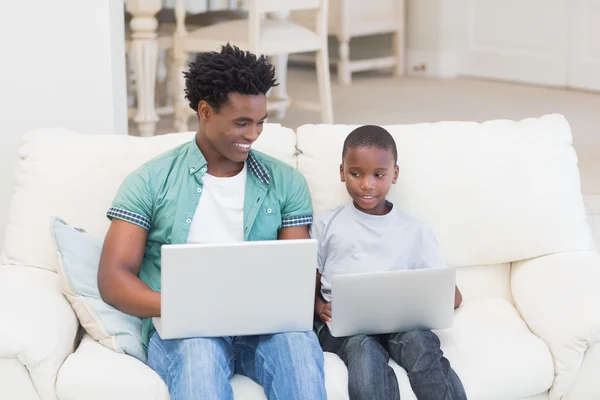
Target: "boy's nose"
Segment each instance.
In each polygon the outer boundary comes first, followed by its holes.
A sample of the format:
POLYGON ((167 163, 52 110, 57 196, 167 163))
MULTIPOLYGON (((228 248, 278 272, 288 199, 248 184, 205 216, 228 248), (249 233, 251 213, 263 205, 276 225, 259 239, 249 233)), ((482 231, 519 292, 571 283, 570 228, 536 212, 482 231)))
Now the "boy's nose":
POLYGON ((371 189, 375 186, 373 185, 374 181, 369 177, 365 177, 361 182, 361 189, 364 190, 371 189))

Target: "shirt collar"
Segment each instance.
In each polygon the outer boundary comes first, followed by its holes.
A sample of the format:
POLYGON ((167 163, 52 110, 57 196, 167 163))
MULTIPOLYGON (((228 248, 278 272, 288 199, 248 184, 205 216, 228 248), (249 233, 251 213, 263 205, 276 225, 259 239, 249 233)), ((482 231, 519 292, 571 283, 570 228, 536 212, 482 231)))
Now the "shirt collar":
MULTIPOLYGON (((197 145, 195 135, 193 139, 190 143, 188 151, 188 172, 192 175, 200 171, 203 175, 207 170, 207 161, 197 145)), ((255 154, 253 150, 251 150, 247 159, 247 167, 256 177, 266 185, 270 185, 270 175, 259 159, 255 154)))

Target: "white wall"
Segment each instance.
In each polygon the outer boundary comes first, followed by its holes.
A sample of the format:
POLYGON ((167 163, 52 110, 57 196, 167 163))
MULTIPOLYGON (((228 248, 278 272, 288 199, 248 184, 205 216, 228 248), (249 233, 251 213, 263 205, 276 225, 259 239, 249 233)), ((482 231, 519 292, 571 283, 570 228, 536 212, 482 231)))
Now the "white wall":
MULTIPOLYGON (((0 13, 0 132, 0 249, 2 248, 11 192, 13 171, 17 158, 17 151, 22 134, 29 129, 58 126, 84 133, 127 134, 127 122, 124 49, 123 0, 12 0, 3 2, 0 13)), ((38 200, 43 201, 43 192, 38 200)))

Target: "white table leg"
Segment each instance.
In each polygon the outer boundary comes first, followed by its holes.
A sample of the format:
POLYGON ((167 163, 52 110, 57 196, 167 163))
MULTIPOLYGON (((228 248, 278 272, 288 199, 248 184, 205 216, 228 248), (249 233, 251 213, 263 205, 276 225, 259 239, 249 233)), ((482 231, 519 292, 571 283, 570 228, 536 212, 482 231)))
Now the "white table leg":
MULTIPOLYGON (((287 73, 289 54, 282 54, 270 57, 270 62, 275 66, 276 75, 278 86, 272 88, 272 94, 276 99, 285 100, 289 100, 289 96, 287 90, 287 73)), ((279 12, 269 13, 268 17, 272 19, 285 19, 289 18, 289 11, 281 11, 279 12)), ((276 119, 283 119, 286 114, 286 110, 280 110, 282 109, 276 111, 275 116, 276 119)))
POLYGON ((155 108, 155 89, 157 73, 158 51, 157 33, 156 32, 158 23, 155 16, 162 6, 161 0, 126 0, 126 9, 133 16, 130 24, 132 35, 131 50, 133 54, 133 60, 136 83, 137 101, 137 112, 133 120, 137 123, 140 136, 154 136, 158 119, 155 108))

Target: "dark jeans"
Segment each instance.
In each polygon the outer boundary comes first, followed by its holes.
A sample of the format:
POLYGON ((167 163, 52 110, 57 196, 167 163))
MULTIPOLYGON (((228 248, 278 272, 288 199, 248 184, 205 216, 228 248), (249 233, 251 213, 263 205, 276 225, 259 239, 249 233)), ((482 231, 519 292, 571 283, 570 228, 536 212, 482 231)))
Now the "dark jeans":
POLYGON ((439 337, 430 331, 413 330, 408 332, 374 336, 360 335, 338 338, 332 336, 326 325, 320 325, 318 337, 323 350, 337 354, 344 362, 348 368, 349 394, 351 400, 373 399, 382 400, 400 400, 398 382, 393 369, 387 364, 390 357, 406 370, 412 389, 419 400, 457 400, 467 399, 462 383, 441 351, 439 337))

